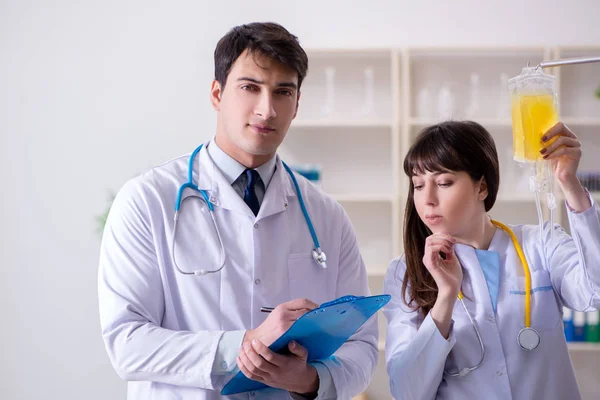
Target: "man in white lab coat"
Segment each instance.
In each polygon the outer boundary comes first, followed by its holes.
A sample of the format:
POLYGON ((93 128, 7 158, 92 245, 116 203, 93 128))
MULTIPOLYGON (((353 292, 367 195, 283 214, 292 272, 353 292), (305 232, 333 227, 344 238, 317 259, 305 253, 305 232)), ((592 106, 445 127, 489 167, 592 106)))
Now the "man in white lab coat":
POLYGON ((366 389, 378 360, 376 317, 368 321, 329 359, 307 363, 306 350, 296 343, 289 343, 290 355, 274 354, 267 348, 305 312, 342 295, 369 295, 366 272, 350 221, 342 207, 299 175, 297 191, 276 152, 298 110, 301 83, 307 72, 308 60, 296 37, 275 23, 255 23, 236 27, 220 40, 215 51, 215 77, 209 97, 217 114, 217 132, 190 163, 190 154, 171 160, 127 182, 114 200, 103 236, 99 273, 99 296, 102 333, 110 359, 120 377, 128 381, 128 399, 220 399, 220 390, 238 368, 248 377, 273 387, 236 395, 229 398, 289 399, 294 398, 347 399, 366 389), (175 233, 174 218, 178 188, 187 181, 189 162, 192 180, 214 205, 214 223, 206 203, 194 189, 185 189, 175 233), (300 193, 327 259, 327 268, 320 267, 311 256, 315 244, 300 205, 300 193), (259 311, 264 305, 276 308, 269 314, 259 311))

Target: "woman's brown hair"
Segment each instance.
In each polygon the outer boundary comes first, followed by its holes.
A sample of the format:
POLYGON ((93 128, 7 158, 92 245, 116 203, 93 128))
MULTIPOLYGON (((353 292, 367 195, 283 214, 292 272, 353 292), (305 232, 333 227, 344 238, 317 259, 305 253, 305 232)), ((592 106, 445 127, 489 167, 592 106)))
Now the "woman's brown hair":
POLYGON ((401 290, 404 303, 414 310, 418 310, 425 317, 436 301, 438 290, 436 283, 422 262, 426 239, 431 233, 418 215, 414 202, 414 187, 411 177, 427 172, 460 171, 467 172, 474 182, 484 178, 487 185, 488 194, 484 201, 486 213, 492 208, 496 200, 499 184, 499 169, 498 156, 493 138, 485 128, 476 122, 468 121, 448 121, 428 127, 421 131, 404 159, 404 171, 410 180, 404 220, 404 246, 406 267, 401 290))

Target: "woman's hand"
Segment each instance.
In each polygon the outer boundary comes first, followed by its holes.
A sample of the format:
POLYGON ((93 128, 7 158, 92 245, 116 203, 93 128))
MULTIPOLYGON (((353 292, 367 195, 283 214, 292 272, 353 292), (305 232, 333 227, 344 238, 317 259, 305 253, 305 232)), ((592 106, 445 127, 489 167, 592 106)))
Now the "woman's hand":
POLYGON ((581 144, 576 135, 565 125, 561 122, 559 122, 548 130, 542 138, 545 146, 540 152, 544 159, 551 160, 553 172, 557 180, 562 183, 567 183, 577 180, 576 174, 582 154, 581 144))
POLYGON ((591 206, 589 199, 577 177, 577 172, 582 153, 582 149, 581 144, 576 135, 565 125, 561 122, 559 122, 544 134, 542 140, 546 146, 540 152, 545 160, 551 160, 553 173, 561 188, 570 207, 579 212, 584 211, 591 206))
POLYGON ((456 239, 449 235, 445 234, 432 234, 426 239, 423 263, 436 282, 438 289, 438 297, 445 296, 456 298, 462 284, 463 274, 459 261, 454 252, 454 246, 456 239))
POLYGON ((445 234, 432 234, 426 240, 423 262, 435 281, 438 288, 438 295, 435 303, 430 312, 431 317, 442 336, 447 339, 449 336, 452 317, 452 311, 462 284, 463 274, 461 265, 454 251, 454 246, 456 239, 449 235, 445 234))

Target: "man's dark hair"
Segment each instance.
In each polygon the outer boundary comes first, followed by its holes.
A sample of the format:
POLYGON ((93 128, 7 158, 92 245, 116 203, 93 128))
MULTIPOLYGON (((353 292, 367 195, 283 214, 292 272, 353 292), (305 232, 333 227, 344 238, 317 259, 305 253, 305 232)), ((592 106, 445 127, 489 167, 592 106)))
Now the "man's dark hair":
POLYGON ((297 37, 292 34, 279 24, 269 22, 261 23, 257 22, 234 27, 219 41, 214 52, 215 70, 215 79, 224 87, 232 66, 239 56, 246 50, 252 56, 266 56, 296 71, 298 75, 298 90, 308 70, 308 57, 300 45, 297 37))

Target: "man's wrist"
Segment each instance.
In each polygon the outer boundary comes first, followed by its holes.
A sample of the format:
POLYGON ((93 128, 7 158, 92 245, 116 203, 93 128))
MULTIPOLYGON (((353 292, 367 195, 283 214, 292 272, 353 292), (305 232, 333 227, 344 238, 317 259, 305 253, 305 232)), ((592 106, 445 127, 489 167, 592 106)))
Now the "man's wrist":
POLYGON ((303 395, 310 395, 318 393, 319 387, 319 377, 316 368, 310 364, 306 364, 307 370, 306 368, 305 378, 300 380, 301 386, 297 389, 296 393, 303 395))
POLYGON ((244 335, 242 342, 242 347, 245 343, 250 342, 251 342, 253 338, 253 330, 247 330, 244 335))

